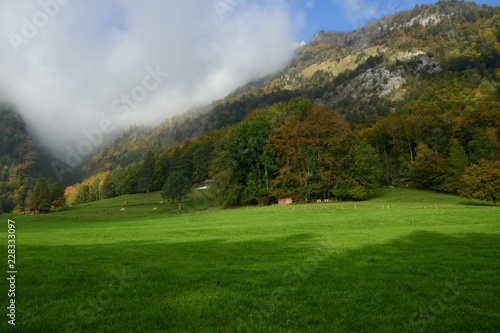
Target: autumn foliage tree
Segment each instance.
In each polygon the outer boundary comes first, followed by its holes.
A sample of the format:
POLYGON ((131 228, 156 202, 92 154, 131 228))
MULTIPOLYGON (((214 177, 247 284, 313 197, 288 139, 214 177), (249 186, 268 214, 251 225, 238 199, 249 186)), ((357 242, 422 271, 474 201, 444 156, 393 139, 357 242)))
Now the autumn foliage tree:
POLYGON ((30 200, 31 204, 31 209, 39 211, 49 211, 51 207, 51 190, 49 185, 46 179, 40 177, 37 181, 33 189, 30 200))
POLYGON ((269 149, 279 169, 276 178, 271 181, 271 193, 276 197, 292 197, 300 201, 307 201, 315 197, 328 197, 335 177, 336 165, 340 165, 340 161, 335 158, 335 151, 342 146, 342 141, 346 140, 348 129, 347 123, 340 116, 332 110, 328 110, 314 104, 308 100, 294 99, 286 105, 282 105, 282 119, 273 130, 269 142, 269 149))
POLYGON ((352 147, 347 159, 345 159, 345 164, 341 178, 336 180, 334 187, 332 191, 335 197, 352 199, 357 200, 367 200, 373 192, 380 184, 380 180, 382 173, 382 169, 379 156, 373 147, 366 143, 354 143, 352 147))
POLYGON ((161 196, 166 199, 178 203, 178 212, 180 212, 182 207, 181 206, 182 201, 191 191, 191 184, 188 177, 181 171, 175 171, 170 173, 165 182, 161 196))
POLYGON ((270 138, 269 147, 279 169, 277 175, 271 182, 271 193, 277 197, 292 197, 300 201, 311 201, 317 199, 326 199, 331 197, 355 199, 366 199, 369 195, 369 190, 379 182, 380 174, 380 164, 376 150, 366 144, 358 144, 346 121, 338 113, 314 104, 310 101, 297 99, 291 101, 283 110, 283 119, 274 129, 270 138))
POLYGON ((474 199, 490 201, 496 206, 498 198, 500 200, 500 161, 495 161, 481 160, 479 163, 467 168, 463 177, 462 176, 463 187, 460 191, 460 195, 469 199, 474 199))
POLYGON ((446 192, 453 193, 457 193, 461 186, 461 178, 469 164, 469 160, 464 149, 460 144, 459 140, 453 138, 450 142, 450 146, 449 153, 447 161, 448 167, 445 178, 445 183, 442 189, 446 192))
POLYGON ((410 178, 412 183, 416 188, 425 189, 439 190, 444 180, 447 168, 446 160, 436 152, 424 144, 419 144, 416 149, 417 153, 416 157, 410 168, 410 178))
POLYGON ((58 182, 57 182, 52 185, 51 194, 51 203, 54 208, 55 208, 56 212, 58 208, 62 208, 66 205, 66 201, 65 192, 63 186, 58 182))

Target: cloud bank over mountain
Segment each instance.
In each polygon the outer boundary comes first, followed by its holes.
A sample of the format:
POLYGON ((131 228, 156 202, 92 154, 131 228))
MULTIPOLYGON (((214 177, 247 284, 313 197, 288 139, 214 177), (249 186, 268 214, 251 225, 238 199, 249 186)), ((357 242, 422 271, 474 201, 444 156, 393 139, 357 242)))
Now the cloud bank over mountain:
POLYGON ((112 137, 111 133, 134 124, 154 124, 195 106, 207 103, 224 96, 242 84, 285 67, 294 56, 293 24, 289 7, 282 1, 197 0, 175 1, 150 0, 146 2, 128 0, 76 1, 65 0, 17 1, 0 1, 0 99, 12 103, 25 118, 31 131, 60 158, 65 158, 69 149, 97 150, 101 142, 112 137), (92 147, 77 147, 83 139, 92 143, 92 147))

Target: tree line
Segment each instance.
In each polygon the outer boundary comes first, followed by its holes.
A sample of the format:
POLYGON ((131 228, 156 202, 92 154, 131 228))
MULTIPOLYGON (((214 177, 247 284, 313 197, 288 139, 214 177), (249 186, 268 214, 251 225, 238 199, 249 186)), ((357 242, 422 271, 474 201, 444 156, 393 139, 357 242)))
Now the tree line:
MULTIPOLYGON (((473 3, 442 2, 390 16, 351 33, 320 32, 292 66, 275 77, 264 78, 238 90, 219 103, 209 107, 211 111, 171 119, 155 129, 133 128, 95 156, 82 170, 89 178, 65 190, 68 205, 104 199, 129 193, 166 192, 168 178, 186 180, 190 184, 199 184, 209 177, 216 181, 220 203, 224 205, 271 203, 281 197, 292 197, 297 201, 311 201, 323 198, 362 200, 368 198, 376 185, 406 186, 491 200, 495 201, 496 164, 500 157, 500 13, 497 7, 479 6, 473 3), (402 72, 407 83, 393 95, 384 98, 374 93, 370 98, 338 97, 335 89, 349 83, 356 86, 356 78, 377 67, 402 72), (329 59, 342 59, 370 46, 379 46, 389 51, 368 58, 355 69, 345 71, 336 76, 326 70, 319 70, 309 78, 301 74, 305 68, 329 59), (431 63, 439 64, 441 72, 420 69, 423 65, 421 58, 394 61, 390 59, 398 51, 423 50, 431 63), (433 13, 454 14, 453 18, 425 27, 405 24, 413 18, 433 13), (478 169, 483 173, 483 186, 472 186, 473 180, 479 184, 478 169)), ((0 111, 0 212, 30 208, 29 197, 40 174, 36 172, 37 152, 24 130, 24 123, 14 115, 0 111)), ((374 91, 360 92, 369 95, 374 91)))
MULTIPOLYGON (((346 200, 366 200, 379 185, 409 186, 417 188, 462 195, 495 201, 498 197, 498 177, 500 150, 497 109, 482 109, 479 116, 465 119, 460 110, 450 113, 450 101, 440 100, 447 105, 440 114, 433 103, 433 112, 426 111, 425 91, 417 108, 401 110, 363 130, 353 130, 347 121, 334 111, 320 106, 307 99, 296 98, 254 111, 241 123, 164 150, 161 154, 146 153, 142 161, 95 176, 83 183, 66 190, 69 204, 78 204, 128 194, 161 191, 168 198, 169 188, 184 185, 184 194, 176 199, 182 198, 190 186, 201 184, 208 178, 213 179, 220 205, 231 206, 274 203, 280 198, 292 197, 295 202, 311 202, 319 199, 346 200), (479 189, 472 190, 474 181, 492 188, 490 195, 484 186, 482 195, 478 195, 479 189), (479 174, 486 180, 480 181, 479 174)), ((439 92, 435 86, 429 86, 429 91, 439 92)))

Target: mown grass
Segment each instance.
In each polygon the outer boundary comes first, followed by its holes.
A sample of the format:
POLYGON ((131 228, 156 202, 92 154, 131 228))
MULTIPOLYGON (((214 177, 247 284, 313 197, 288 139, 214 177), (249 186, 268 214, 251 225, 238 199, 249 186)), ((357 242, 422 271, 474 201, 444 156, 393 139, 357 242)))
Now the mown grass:
MULTIPOLYGON (((15 328, 8 325, 6 315, 0 324, 1 332, 500 332, 500 227, 499 210, 455 197, 402 189, 382 189, 372 201, 360 203, 340 202, 280 207, 253 207, 223 210, 205 210, 214 204, 211 195, 198 193, 183 205, 188 213, 176 213, 174 204, 159 205, 159 194, 123 197, 73 208, 63 212, 41 216, 13 216, 17 226, 17 319, 15 328)), ((6 245, 6 226, 0 233, 1 241, 6 245)), ((6 298, 2 295, 2 308, 6 309, 6 298)), ((6 280, 3 286, 5 296, 8 289, 6 280)))

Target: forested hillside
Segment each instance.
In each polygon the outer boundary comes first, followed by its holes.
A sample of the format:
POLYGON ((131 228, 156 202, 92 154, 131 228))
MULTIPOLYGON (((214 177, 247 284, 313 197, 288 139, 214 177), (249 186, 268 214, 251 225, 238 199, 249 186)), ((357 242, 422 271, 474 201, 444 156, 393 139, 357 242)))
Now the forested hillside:
POLYGON ((9 107, 5 105, 0 105, 0 213, 12 211, 18 205, 23 205, 27 197, 29 189, 33 186, 35 177, 37 176, 36 167, 38 153, 31 139, 26 131, 24 120, 9 107))
POLYGON ((295 63, 277 75, 262 79, 241 88, 200 115, 192 115, 182 122, 176 119, 153 130, 133 130, 95 157, 86 169, 89 174, 101 174, 89 189, 89 195, 79 195, 79 202, 98 198, 99 188, 104 189, 104 196, 161 189, 169 173, 179 170, 185 172, 192 183, 200 183, 206 178, 215 178, 221 203, 228 205, 263 203, 290 196, 300 201, 333 198, 366 199, 372 188, 379 185, 409 186, 451 193, 460 193, 462 184, 461 179, 467 168, 484 160, 498 160, 500 156, 500 106, 499 93, 500 71, 500 11, 498 7, 479 6, 471 2, 440 1, 433 5, 423 6, 379 20, 351 33, 319 32, 309 45, 302 48, 295 63), (141 145, 139 138, 149 137, 147 145, 141 145), (144 154, 142 160, 127 158, 133 150, 135 159, 144 154))
MULTIPOLYGON (((83 203, 130 193, 145 193, 164 189, 170 175, 181 175, 191 184, 201 184, 210 177, 214 182, 221 205, 263 204, 275 202, 278 198, 289 197, 302 202, 323 199, 367 199, 376 186, 407 186, 491 200, 498 200, 500 160, 500 7, 480 6, 472 2, 440 1, 432 5, 422 6, 381 19, 351 33, 319 32, 312 42, 299 50, 295 61, 280 73, 252 82, 206 108, 167 120, 156 128, 132 127, 95 156, 82 168, 88 179, 65 190, 69 204, 83 203), (474 191, 469 184, 475 183, 489 185, 474 191)), ((9 184, 7 177, 2 173, 2 182, 9 184)))
MULTIPOLYGON (((149 148, 158 154, 164 148, 237 123, 256 108, 264 108, 278 102, 285 102, 294 97, 304 97, 338 112, 355 127, 362 128, 372 125, 378 120, 402 108, 416 97, 411 88, 418 84, 425 86, 426 82, 447 73, 463 73, 465 69, 476 70, 477 75, 489 82, 497 82, 499 7, 479 6, 473 2, 441 1, 433 5, 422 6, 381 19, 351 33, 319 32, 311 43, 301 49, 294 64, 273 76, 263 78, 237 90, 226 98, 203 110, 172 118, 154 129, 132 128, 112 145, 103 149, 84 169, 88 176, 139 161, 149 148)), ((474 87, 479 86, 477 82, 469 82, 474 87)))
POLYGON ((252 94, 242 94, 235 98, 229 98, 215 103, 211 106, 201 110, 191 111, 184 115, 174 117, 164 122, 155 128, 139 127, 132 127, 126 131, 110 145, 104 148, 90 160, 87 164, 83 166, 83 170, 87 176, 113 169, 118 166, 125 167, 134 162, 139 162, 149 149, 159 154, 166 147, 180 144, 203 135, 235 124, 243 120, 247 114, 260 107, 267 107, 277 102, 287 101, 296 96, 300 96, 299 92, 280 91, 262 95, 258 97, 252 94))

